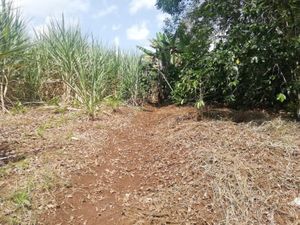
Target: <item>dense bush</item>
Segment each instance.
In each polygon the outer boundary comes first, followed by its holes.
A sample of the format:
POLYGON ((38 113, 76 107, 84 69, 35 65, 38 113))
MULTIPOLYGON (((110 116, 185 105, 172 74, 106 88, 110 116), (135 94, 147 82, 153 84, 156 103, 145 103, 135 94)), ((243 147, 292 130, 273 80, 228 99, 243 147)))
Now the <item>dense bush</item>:
MULTIPOLYGON (((259 0, 210 0, 200 1, 180 0, 176 1, 158 0, 157 4, 158 8, 171 15, 172 19, 168 21, 165 32, 169 37, 175 39, 172 54, 176 53, 181 63, 176 65, 177 70, 171 69, 169 77, 174 76, 176 81, 173 85, 172 97, 177 103, 196 102, 198 106, 203 106, 205 102, 218 102, 233 106, 246 106, 281 107, 289 105, 300 107, 300 80, 300 67, 299 63, 300 55, 300 3, 296 0, 279 1, 259 0), (174 74, 175 70, 179 74, 174 74)), ((164 61, 164 57, 157 60, 164 61)))

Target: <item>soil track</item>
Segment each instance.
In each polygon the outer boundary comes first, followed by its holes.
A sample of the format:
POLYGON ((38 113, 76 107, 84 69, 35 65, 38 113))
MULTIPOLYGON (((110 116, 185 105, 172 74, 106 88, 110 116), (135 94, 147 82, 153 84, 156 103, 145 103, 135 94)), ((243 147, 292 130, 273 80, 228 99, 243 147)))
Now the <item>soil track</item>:
POLYGON ((245 224, 262 223, 297 224, 299 210, 289 206, 289 201, 299 195, 299 145, 287 145, 289 141, 299 140, 299 133, 285 136, 284 133, 268 133, 268 127, 262 133, 257 125, 238 124, 228 121, 196 121, 196 111, 192 108, 179 108, 171 106, 158 109, 149 107, 146 110, 135 112, 126 125, 109 130, 108 138, 102 152, 98 157, 100 163, 93 167, 84 170, 84 174, 73 175, 73 184, 71 189, 59 196, 59 207, 56 212, 46 219, 45 224, 88 224, 92 225, 125 224, 245 224), (283 166, 274 167, 277 162, 283 166))
MULTIPOLYGON (((159 143, 155 137, 161 138, 162 134, 157 133, 157 127, 165 119, 171 116, 178 116, 178 109, 175 107, 169 107, 162 109, 151 107, 147 107, 147 109, 137 112, 129 123, 116 129, 112 129, 108 134, 108 138, 102 150, 102 154, 98 155, 95 161, 99 158, 101 162, 96 162, 96 166, 91 168, 86 169, 79 174, 73 176, 72 181, 72 189, 58 195, 59 206, 54 215, 45 216, 43 223, 48 224, 93 224, 97 225, 120 224, 132 224, 136 222, 126 216, 126 212, 129 199, 132 193, 142 189, 149 189, 158 185, 154 178, 149 177, 150 168, 153 161, 153 157, 157 155, 162 145, 163 139, 159 143)), ((195 114, 194 108, 186 108, 180 112, 189 115, 195 114)))
POLYGON ((187 225, 194 224, 198 225, 219 224, 245 225, 260 224, 299 225, 300 217, 300 208, 290 203, 300 195, 300 124, 276 118, 258 123, 238 123, 231 121, 228 117, 216 119, 207 118, 197 121, 197 113, 194 108, 169 106, 160 108, 149 107, 142 109, 120 108, 114 112, 105 112, 95 121, 88 121, 85 116, 79 113, 34 109, 25 114, 0 118, 1 134, 8 143, 16 143, 9 146, 29 153, 24 162, 5 166, 0 174, 0 186, 3 190, 0 194, 0 224, 99 225, 182 224, 187 225), (26 201, 14 200, 25 190, 26 201))

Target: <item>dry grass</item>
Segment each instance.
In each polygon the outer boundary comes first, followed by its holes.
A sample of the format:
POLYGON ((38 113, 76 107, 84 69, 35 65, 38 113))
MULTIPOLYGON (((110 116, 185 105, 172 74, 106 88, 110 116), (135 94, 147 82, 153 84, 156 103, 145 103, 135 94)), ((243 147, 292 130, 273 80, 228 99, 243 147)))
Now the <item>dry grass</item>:
POLYGON ((54 210, 59 206, 56 200, 55 195, 62 190, 71 188, 71 175, 84 168, 90 164, 94 164, 94 156, 101 152, 101 146, 107 135, 107 127, 117 127, 118 119, 110 121, 108 116, 104 115, 100 116, 101 120, 91 122, 85 114, 81 111, 76 111, 62 110, 58 107, 40 107, 38 108, 30 108, 26 110, 28 112, 15 115, 1 115, 0 120, 0 143, 4 141, 10 143, 10 148, 25 155, 25 159, 14 163, 12 162, 0 168, 0 224, 38 224, 38 219, 41 213, 50 210, 54 210))
MULTIPOLYGON (((275 119, 264 123, 260 126, 250 123, 237 124, 229 121, 212 121, 206 120, 199 122, 175 118, 168 116, 163 121, 158 128, 160 143, 164 138, 166 148, 154 153, 154 160, 149 168, 152 172, 148 179, 155 176, 159 185, 154 189, 138 191, 132 199, 133 208, 129 213, 133 218, 137 217, 136 224, 243 224, 299 224, 300 218, 299 209, 289 204, 299 195, 300 187, 300 151, 299 147, 300 133, 299 124, 285 121, 281 119, 275 119)), ((179 118, 189 118, 188 115, 179 118)))
MULTIPOLYGON (((115 146, 119 148, 120 154, 113 155, 111 170, 118 169, 121 174, 125 173, 130 157, 137 157, 136 171, 142 179, 142 184, 133 190, 115 194, 117 199, 122 199, 125 218, 131 218, 132 224, 235 224, 239 225, 262 224, 299 225, 300 217, 300 209, 290 204, 300 193, 300 124, 276 118, 259 125, 255 123, 236 123, 231 121, 213 120, 194 121, 194 109, 170 107, 154 110, 136 111, 122 108, 119 113, 113 113, 114 110, 103 109, 104 113, 92 122, 80 111, 72 111, 46 107, 48 108, 27 109, 25 114, 5 115, 0 118, 0 138, 9 142, 13 148, 26 153, 26 159, 0 168, 0 224, 37 224, 41 214, 46 211, 55 212, 61 206, 56 197, 77 190, 78 187, 72 187, 71 176, 75 174, 79 176, 92 175, 96 165, 106 164, 102 160, 108 157, 103 150, 104 143, 114 134, 113 140, 119 136, 124 139, 128 137, 133 143, 126 142, 115 146), (139 136, 130 137, 131 132, 139 136), (134 120, 135 126, 130 126, 134 120), (143 144, 140 140, 147 141, 143 144)), ((95 193, 95 200, 98 195, 92 188, 88 193, 95 193)))

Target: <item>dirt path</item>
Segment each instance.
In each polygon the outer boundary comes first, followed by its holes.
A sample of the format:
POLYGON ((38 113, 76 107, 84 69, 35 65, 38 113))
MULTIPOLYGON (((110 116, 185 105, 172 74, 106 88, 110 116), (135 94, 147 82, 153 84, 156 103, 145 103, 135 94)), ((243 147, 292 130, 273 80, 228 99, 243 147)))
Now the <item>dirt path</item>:
POLYGON ((206 120, 199 122, 195 120, 197 114, 193 108, 180 108, 171 106, 162 108, 149 108, 139 111, 129 110, 129 121, 109 130, 105 143, 95 156, 94 164, 73 175, 71 187, 58 194, 56 198, 58 207, 54 211, 43 217, 40 224, 83 224, 90 225, 169 224, 251 224, 255 223, 260 224, 277 222, 279 224, 297 224, 299 212, 297 208, 289 207, 289 202, 299 194, 299 147, 296 143, 299 134, 297 125, 273 121, 261 127, 244 124, 237 124, 230 121, 220 121, 206 120), (291 178, 285 175, 291 173, 291 178))
POLYGON ((156 128, 164 118, 173 113, 169 110, 161 110, 148 107, 146 110, 137 112, 131 121, 126 125, 110 131, 104 148, 95 160, 95 166, 87 169, 81 173, 73 176, 73 181, 71 189, 58 195, 59 207, 54 214, 45 217, 42 223, 49 224, 95 224, 99 225, 116 224, 133 224, 132 220, 125 216, 124 208, 132 192, 155 185, 155 179, 144 179, 149 171, 149 164, 152 160, 155 152, 159 147, 160 143, 156 143, 153 135, 160 135, 154 132, 156 128))
POLYGON ((300 217, 300 208, 291 203, 299 196, 300 190, 300 127, 298 123, 275 118, 262 124, 252 123, 237 123, 226 118, 204 118, 200 121, 196 120, 195 108, 169 106, 160 108, 147 107, 143 110, 136 108, 120 107, 118 112, 113 113, 110 108, 104 108, 97 121, 90 121, 80 112, 62 112, 56 109, 42 108, 32 109, 26 113, 15 116, 7 115, 0 119, 0 136, 11 144, 9 148, 27 152, 27 157, 22 161, 5 165, 0 171, 0 224, 85 225, 151 225, 178 224, 191 225, 226 224, 241 225, 260 224, 299 225, 300 217))

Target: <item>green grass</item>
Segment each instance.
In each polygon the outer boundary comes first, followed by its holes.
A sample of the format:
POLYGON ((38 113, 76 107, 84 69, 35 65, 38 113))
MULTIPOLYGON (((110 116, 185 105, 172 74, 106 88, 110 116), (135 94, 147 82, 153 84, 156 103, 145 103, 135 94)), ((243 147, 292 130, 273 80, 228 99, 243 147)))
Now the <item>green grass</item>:
POLYGON ((27 112, 27 110, 25 106, 19 101, 18 102, 17 101, 11 110, 11 113, 14 115, 23 114, 27 112))
POLYGON ((42 69, 43 73, 47 75, 47 79, 58 79, 63 81, 65 89, 62 98, 65 103, 69 104, 75 102, 84 108, 87 114, 93 119, 99 109, 99 105, 106 97, 111 96, 125 100, 138 98, 140 85, 138 85, 139 77, 142 73, 140 67, 140 56, 136 54, 125 54, 121 52, 116 52, 115 48, 106 47, 83 34, 79 26, 66 26, 63 16, 61 20, 53 20, 47 28, 47 32, 42 33, 38 37, 38 41, 40 50, 38 51, 42 56, 40 58, 45 60, 39 62, 42 69))
POLYGON ((42 124, 36 129, 36 133, 39 137, 44 138, 45 138, 45 134, 46 130, 52 128, 52 124, 48 122, 46 122, 42 124))
POLYGON ((55 114, 65 114, 68 110, 66 106, 62 107, 57 107, 54 111, 55 114))
POLYGON ((114 110, 115 110, 120 107, 120 106, 122 102, 121 100, 113 96, 109 96, 105 98, 104 98, 103 102, 106 106, 110 107, 114 110))
POLYGON ((13 203, 15 203, 18 208, 30 208, 31 206, 31 201, 30 196, 28 190, 18 190, 20 191, 16 191, 11 198, 13 203))
POLYGON ((30 163, 28 159, 24 159, 22 160, 21 160, 17 162, 13 163, 12 167, 22 170, 25 170, 29 168, 30 167, 30 163))
POLYGON ((54 128, 61 127, 65 125, 76 118, 79 115, 75 114, 71 115, 67 115, 64 113, 68 110, 66 108, 62 107, 58 107, 58 108, 54 110, 54 114, 58 114, 60 115, 50 117, 49 119, 45 121, 37 127, 35 131, 36 135, 42 138, 45 138, 45 135, 46 131, 52 128, 54 128))
POLYGON ((56 96, 52 98, 48 101, 47 102, 48 105, 57 106, 59 106, 59 104, 61 100, 58 96, 56 96))

